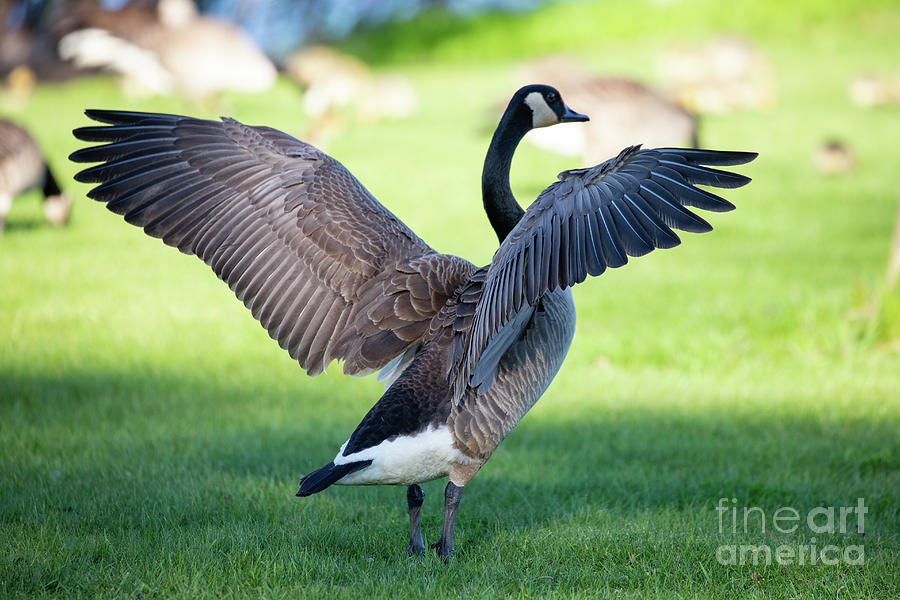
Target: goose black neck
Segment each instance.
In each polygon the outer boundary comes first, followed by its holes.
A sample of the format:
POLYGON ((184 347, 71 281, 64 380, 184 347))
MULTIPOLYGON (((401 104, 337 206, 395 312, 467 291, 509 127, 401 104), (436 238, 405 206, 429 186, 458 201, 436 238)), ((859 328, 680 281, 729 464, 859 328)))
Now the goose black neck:
POLYGON ((531 115, 522 115, 516 105, 510 105, 500 122, 494 134, 485 159, 482 180, 482 191, 484 207, 489 220, 501 243, 525 213, 515 199, 510 188, 509 177, 512 158, 518 144, 522 138, 531 128, 531 115))

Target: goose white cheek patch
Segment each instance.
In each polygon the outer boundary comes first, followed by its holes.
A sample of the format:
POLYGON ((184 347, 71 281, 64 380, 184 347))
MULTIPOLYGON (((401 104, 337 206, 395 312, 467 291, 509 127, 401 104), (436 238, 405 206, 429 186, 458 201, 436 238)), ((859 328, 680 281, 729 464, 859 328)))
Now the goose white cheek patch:
POLYGON ((549 126, 559 122, 559 117, 549 106, 543 96, 540 92, 530 92, 525 99, 525 103, 531 108, 533 115, 533 127, 537 128, 549 126))

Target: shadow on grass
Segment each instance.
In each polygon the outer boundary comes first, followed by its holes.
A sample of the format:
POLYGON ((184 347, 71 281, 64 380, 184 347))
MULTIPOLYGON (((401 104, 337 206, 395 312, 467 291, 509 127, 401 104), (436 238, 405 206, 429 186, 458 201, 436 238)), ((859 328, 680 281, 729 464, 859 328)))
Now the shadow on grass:
MULTIPOLYGON (((403 537, 405 508, 403 488, 334 488, 308 499, 292 498, 298 476, 330 460, 370 404, 327 382, 305 380, 284 391, 228 383, 200 377, 141 376, 82 372, 59 377, 3 378, 0 406, 10 415, 3 438, 8 451, 3 461, 4 522, 78 523, 75 532, 95 534, 123 527, 156 530, 174 526, 191 528, 277 521, 326 553, 330 542, 345 550, 346 539, 333 531, 344 529, 364 548, 367 529, 388 530, 393 544, 403 537), (296 520, 319 524, 306 531, 296 529, 296 520)), ((741 506, 812 508, 816 506, 848 506, 864 496, 873 515, 896 525, 896 478, 899 467, 895 433, 889 425, 865 421, 834 427, 818 421, 720 411, 685 415, 668 413, 663 402, 659 411, 629 410, 612 419, 578 414, 546 423, 527 417, 466 489, 459 524, 471 541, 489 546, 498 531, 547 526, 589 509, 632 515, 661 510, 694 508, 711 511, 720 498, 738 498, 741 506)), ((443 481, 427 485, 426 526, 439 526, 443 481)))
MULTIPOLYGON (((716 520, 713 508, 720 497, 737 497, 741 506, 760 506, 769 514, 783 504, 805 512, 816 506, 851 506, 862 496, 870 508, 867 540, 887 542, 870 550, 881 570, 894 559, 897 533, 897 443, 889 426, 866 420, 836 426, 825 421, 736 412, 734 406, 693 414, 668 410, 664 398, 656 411, 637 408, 599 416, 585 412, 550 418, 544 413, 526 418, 465 490, 458 520, 456 568, 447 570, 435 558, 408 560, 405 492, 402 487, 334 487, 309 498, 295 499, 297 476, 330 460, 372 402, 364 384, 339 379, 257 384, 237 372, 223 378, 199 369, 182 374, 80 372, 48 377, 0 376, 0 409, 7 415, 0 426, 0 538, 6 549, 0 556, 0 596, 32 595, 117 596, 154 592, 169 596, 207 597, 226 582, 238 582, 242 589, 272 588, 285 597, 315 589, 331 593, 345 589, 369 595, 413 593, 423 585, 439 596, 461 584, 491 595, 546 585, 551 580, 534 578, 553 564, 553 588, 590 590, 599 585, 641 589, 647 569, 635 566, 636 555, 656 565, 687 552, 686 562, 658 570, 657 586, 674 577, 680 586, 715 587, 746 576, 715 564, 716 520), (693 567, 698 561, 719 572, 714 584, 693 567)), ((427 483, 422 529, 427 542, 435 541, 440 527, 444 480, 427 483)), ((821 585, 837 589, 839 575, 829 575, 821 585)), ((784 579, 770 582, 771 590, 782 589, 784 579)))
POLYGON ((28 232, 43 229, 53 229, 53 225, 45 220, 37 218, 27 218, 15 217, 11 220, 7 220, 5 226, 5 230, 4 234, 15 234, 21 232, 28 232))

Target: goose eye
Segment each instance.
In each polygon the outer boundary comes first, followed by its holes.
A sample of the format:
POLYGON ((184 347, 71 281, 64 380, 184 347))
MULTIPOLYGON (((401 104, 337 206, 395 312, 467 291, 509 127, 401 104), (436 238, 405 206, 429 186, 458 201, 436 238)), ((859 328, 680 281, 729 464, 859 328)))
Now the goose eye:
POLYGON ((557 94, 551 92, 547 94, 546 98, 547 102, 552 104, 552 103, 556 102, 557 98, 557 94))

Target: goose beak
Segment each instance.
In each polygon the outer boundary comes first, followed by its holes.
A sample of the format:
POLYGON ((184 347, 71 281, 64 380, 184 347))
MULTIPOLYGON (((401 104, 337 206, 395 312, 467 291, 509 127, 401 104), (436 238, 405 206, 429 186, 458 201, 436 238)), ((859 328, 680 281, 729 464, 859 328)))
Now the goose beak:
POLYGON ((590 120, 588 116, 574 111, 566 105, 564 105, 565 109, 565 113, 560 117, 560 123, 571 122, 584 122, 590 120))

